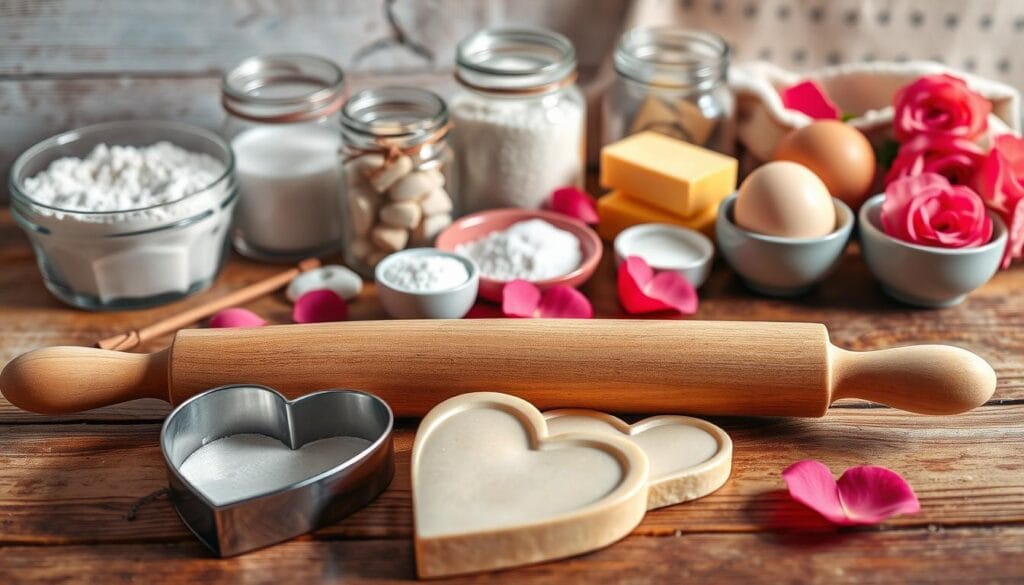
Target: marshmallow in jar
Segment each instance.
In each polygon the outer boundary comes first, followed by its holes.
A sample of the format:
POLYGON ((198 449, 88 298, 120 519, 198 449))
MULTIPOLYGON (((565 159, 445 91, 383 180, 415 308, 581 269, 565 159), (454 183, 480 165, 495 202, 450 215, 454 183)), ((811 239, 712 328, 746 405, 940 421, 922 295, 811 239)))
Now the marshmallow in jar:
POLYGON ((585 173, 585 101, 576 84, 576 60, 574 47, 563 35, 542 29, 486 29, 470 36, 459 43, 456 56, 457 78, 462 88, 451 99, 452 133, 460 171, 460 193, 465 212, 504 207, 539 208, 555 189, 569 185, 582 186, 585 173))
POLYGON ((241 254, 264 261, 290 262, 335 251, 341 243, 343 222, 341 163, 338 154, 341 144, 337 121, 345 90, 343 73, 332 61, 309 55, 272 55, 247 59, 226 74, 223 81, 222 100, 228 116, 224 131, 234 151, 241 194, 236 215, 233 242, 241 254))
POLYGON ((351 97, 342 108, 341 120, 346 188, 347 220, 345 256, 347 264, 367 278, 371 278, 376 265, 387 255, 406 248, 430 246, 437 234, 451 223, 457 202, 452 152, 447 141, 449 123, 447 106, 439 96, 427 90, 403 87, 385 87, 362 91, 351 97))

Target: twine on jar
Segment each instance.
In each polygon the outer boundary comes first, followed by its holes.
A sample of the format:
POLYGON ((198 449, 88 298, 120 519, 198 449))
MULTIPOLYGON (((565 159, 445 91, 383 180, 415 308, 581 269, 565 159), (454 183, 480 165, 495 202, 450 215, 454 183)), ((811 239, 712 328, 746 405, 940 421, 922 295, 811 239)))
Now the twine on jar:
POLYGON ((422 149, 435 144, 444 139, 453 126, 450 121, 436 130, 424 140, 416 144, 403 148, 394 143, 394 139, 387 137, 378 137, 373 140, 377 147, 359 148, 347 146, 343 147, 343 152, 347 154, 343 160, 343 165, 365 156, 375 154, 384 154, 384 160, 381 166, 366 173, 368 177, 374 177, 386 170, 399 159, 404 156, 412 158, 418 157, 422 149))
POLYGON ((477 92, 510 96, 522 96, 539 95, 556 91, 573 84, 577 80, 578 74, 574 71, 561 79, 551 83, 523 88, 501 88, 487 87, 474 84, 468 81, 457 71, 454 75, 455 80, 463 86, 477 92))

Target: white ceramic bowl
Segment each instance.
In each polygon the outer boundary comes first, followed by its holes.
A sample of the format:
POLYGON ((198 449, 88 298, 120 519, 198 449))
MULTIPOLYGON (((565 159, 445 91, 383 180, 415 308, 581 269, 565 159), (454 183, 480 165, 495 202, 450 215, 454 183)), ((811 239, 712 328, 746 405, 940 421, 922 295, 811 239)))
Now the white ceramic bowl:
POLYGON ((438 319, 459 319, 466 315, 473 305, 477 296, 480 277, 478 268, 474 262, 461 255, 433 248, 410 248, 387 256, 376 266, 375 273, 378 296, 383 306, 390 316, 397 319, 415 319, 419 318, 438 319), (443 256, 453 258, 463 263, 469 275, 466 281, 454 287, 435 291, 418 291, 404 289, 393 283, 389 282, 385 276, 388 266, 400 258, 411 256, 443 256))
POLYGON ((748 287, 757 292, 771 296, 789 297, 803 294, 830 274, 837 265, 847 244, 855 222, 853 212, 845 203, 833 197, 837 220, 837 228, 828 235, 815 238, 790 238, 764 235, 745 230, 737 226, 733 220, 733 210, 736 198, 735 192, 721 204, 716 222, 716 235, 719 251, 743 280, 748 287))
POLYGON ((995 213, 988 211, 993 223, 993 236, 989 243, 977 247, 956 249, 921 246, 902 241, 885 234, 881 229, 880 212, 884 194, 879 194, 865 202, 859 211, 859 228, 864 258, 870 269, 888 295, 907 304, 932 308, 951 306, 962 302, 968 293, 985 284, 998 270, 1007 241, 1007 231, 1004 223, 995 213))
POLYGON ((695 287, 700 287, 706 280, 710 272, 714 253, 714 246, 709 238, 694 230, 664 223, 638 224, 624 230, 615 238, 614 247, 617 265, 630 256, 640 256, 654 269, 660 271, 670 270, 679 273, 695 287))

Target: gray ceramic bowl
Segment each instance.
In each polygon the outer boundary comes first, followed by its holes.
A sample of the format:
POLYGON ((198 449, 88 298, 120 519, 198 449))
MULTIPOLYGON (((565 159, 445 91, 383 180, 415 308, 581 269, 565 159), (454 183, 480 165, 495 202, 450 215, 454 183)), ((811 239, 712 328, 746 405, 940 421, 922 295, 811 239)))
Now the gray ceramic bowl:
POLYGON ((880 282, 886 293, 896 299, 911 305, 934 308, 951 306, 962 302, 967 294, 989 281, 998 269, 1007 240, 1007 231, 1004 223, 995 213, 988 212, 993 221, 993 237, 989 243, 979 247, 954 249, 921 246, 901 241, 887 235, 881 229, 880 213, 884 193, 873 197, 864 203, 859 212, 859 230, 864 257, 871 271, 880 282))
POLYGON ((696 288, 700 287, 709 276, 714 254, 714 246, 709 238, 697 231, 673 225, 661 223, 638 224, 623 230, 614 240, 616 264, 621 264, 627 257, 635 255, 643 257, 652 268, 659 271, 671 270, 680 274, 696 288))
POLYGON ((461 319, 472 307, 477 296, 480 276, 476 264, 464 256, 434 248, 412 248, 397 252, 383 259, 375 269, 378 296, 384 308, 393 318, 402 319, 430 318, 435 319, 461 319), (445 256, 456 259, 464 264, 470 277, 466 281, 455 287, 437 291, 420 291, 403 289, 388 281, 385 275, 389 265, 401 258, 415 255, 422 256, 445 256))
POLYGON ((754 233, 738 227, 733 220, 733 213, 736 197, 735 193, 724 200, 720 207, 716 222, 716 237, 719 251, 751 290, 771 296, 788 297, 803 294, 831 273, 838 263, 850 237, 854 223, 854 215, 848 206, 838 199, 833 198, 836 211, 837 227, 831 234, 817 238, 787 238, 754 233))

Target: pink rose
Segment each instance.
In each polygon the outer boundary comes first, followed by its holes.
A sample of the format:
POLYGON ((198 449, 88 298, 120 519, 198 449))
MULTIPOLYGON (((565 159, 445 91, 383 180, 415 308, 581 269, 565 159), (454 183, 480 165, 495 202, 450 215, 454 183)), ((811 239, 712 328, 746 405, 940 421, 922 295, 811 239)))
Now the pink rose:
POLYGON ((952 184, 973 185, 975 173, 985 156, 984 150, 971 140, 945 136, 933 138, 925 135, 920 135, 901 145, 897 155, 885 178, 886 185, 898 179, 919 175, 926 172, 939 174, 947 178, 952 184))
POLYGON ((992 148, 976 173, 976 185, 978 192, 987 204, 1001 215, 1008 227, 1008 242, 1002 266, 1007 267, 1013 259, 1024 255, 1024 139, 1007 134, 996 137, 992 148))
POLYGON ((990 102, 967 87, 963 80, 947 74, 940 74, 922 77, 897 91, 894 100, 894 131, 896 139, 902 142, 918 135, 956 137, 974 140, 987 129, 987 119, 992 107, 990 102))
POLYGON ((984 203, 980 196, 969 187, 962 185, 953 185, 943 176, 933 173, 923 174, 894 181, 887 186, 881 210, 881 221, 884 232, 892 237, 918 245, 947 248, 959 248, 979 246, 991 240, 993 229, 992 220, 987 214, 984 203))

